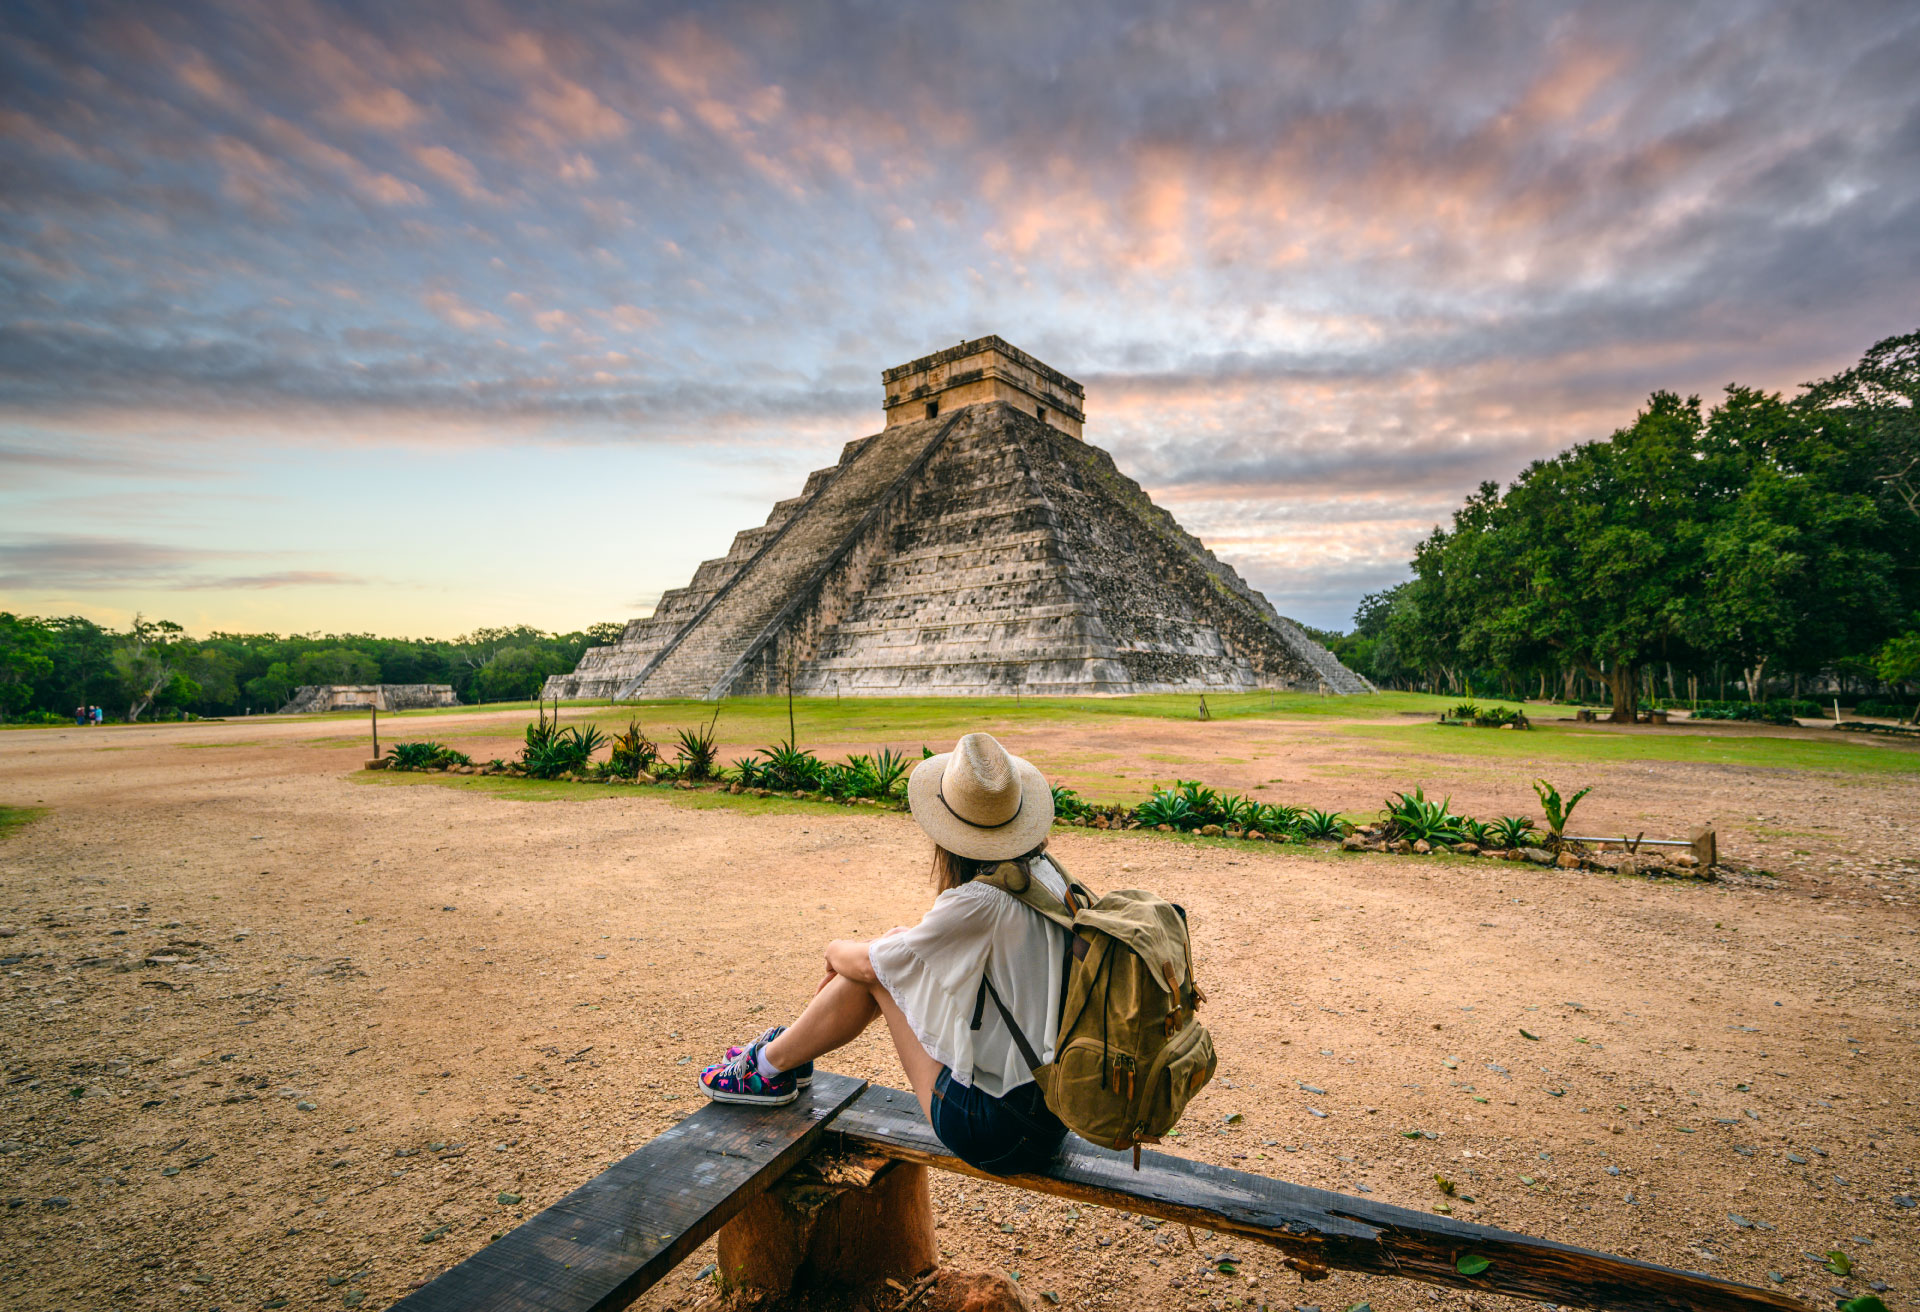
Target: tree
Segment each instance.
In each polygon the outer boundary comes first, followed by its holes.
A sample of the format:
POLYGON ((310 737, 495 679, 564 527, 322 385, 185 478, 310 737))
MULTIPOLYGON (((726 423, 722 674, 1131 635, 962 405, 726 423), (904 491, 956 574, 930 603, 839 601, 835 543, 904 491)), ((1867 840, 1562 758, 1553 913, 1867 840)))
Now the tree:
POLYGON ((0 612, 0 716, 16 716, 32 707, 36 684, 52 673, 54 666, 54 642, 43 623, 32 620, 22 620, 10 613, 0 612))
POLYGON ((1404 628, 1404 659, 1462 657, 1509 670, 1572 664, 1609 688, 1616 722, 1634 719, 1639 666, 1666 650, 1676 637, 1689 580, 1697 578, 1704 500, 1711 498, 1714 472, 1694 456, 1702 422, 1698 400, 1660 391, 1627 429, 1531 465, 1503 495, 1494 483, 1484 483, 1455 516, 1452 530, 1437 529, 1415 554, 1417 580, 1393 615, 1404 628))
POLYGON ((1870 652, 1890 629, 1898 604, 1893 559, 1882 546, 1886 525, 1873 495, 1863 451, 1846 425, 1822 425, 1815 413, 1753 389, 1730 387, 1702 434, 1703 451, 1726 486, 1703 542, 1703 597, 1691 629, 1698 645, 1735 661, 1745 673, 1750 701, 1759 699, 1770 662, 1801 672, 1817 670, 1842 655, 1870 652))
POLYGON ((245 685, 245 692, 251 706, 267 709, 277 709, 291 699, 296 685, 290 666, 285 661, 278 661, 269 665, 265 673, 248 680, 245 685))
POLYGON ((171 621, 148 621, 137 613, 128 632, 121 637, 113 652, 112 663, 129 707, 127 719, 136 723, 163 691, 168 689, 175 676, 171 643, 184 629, 171 621))

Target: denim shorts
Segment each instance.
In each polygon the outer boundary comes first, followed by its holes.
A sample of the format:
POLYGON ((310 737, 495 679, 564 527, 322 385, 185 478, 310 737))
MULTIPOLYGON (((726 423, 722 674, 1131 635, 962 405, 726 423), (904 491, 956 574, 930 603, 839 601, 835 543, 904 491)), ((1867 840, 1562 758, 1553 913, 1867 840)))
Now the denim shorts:
POLYGON ((943 1067, 934 1084, 930 1125, 943 1144, 968 1165, 990 1174, 1007 1175, 1040 1171, 1055 1157, 1066 1134, 1066 1127, 1046 1108, 1038 1084, 1027 1083, 998 1098, 952 1080, 950 1070, 943 1067))

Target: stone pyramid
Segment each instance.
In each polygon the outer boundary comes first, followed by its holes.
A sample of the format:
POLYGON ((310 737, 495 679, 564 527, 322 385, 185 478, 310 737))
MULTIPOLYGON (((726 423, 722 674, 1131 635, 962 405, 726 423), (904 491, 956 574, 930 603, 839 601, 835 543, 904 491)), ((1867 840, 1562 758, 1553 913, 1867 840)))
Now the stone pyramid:
POLYGON ((701 564, 687 587, 665 593, 652 616, 630 622, 616 644, 587 650, 574 673, 548 679, 544 695, 565 698, 704 698, 779 692, 855 695, 1107 694, 1285 688, 1361 694, 1372 687, 1286 619, 1119 471, 1109 455, 1081 439, 1084 391, 1079 384, 997 338, 987 336, 884 372, 886 428, 847 444, 835 466, 810 474, 799 496, 776 504, 764 525, 738 533, 727 555, 701 564))

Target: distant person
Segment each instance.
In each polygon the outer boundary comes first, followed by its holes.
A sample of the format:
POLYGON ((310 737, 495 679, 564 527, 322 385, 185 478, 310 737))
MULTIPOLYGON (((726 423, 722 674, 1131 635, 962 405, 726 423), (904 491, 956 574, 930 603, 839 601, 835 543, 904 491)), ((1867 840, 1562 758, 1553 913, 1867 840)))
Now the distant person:
POLYGON ((101 707, 96 705, 91 708, 91 722, 95 725, 103 724, 104 720, 104 713, 101 707))
POLYGON ((89 710, 86 706, 80 706, 75 708, 73 712, 76 726, 88 726, 91 722, 91 716, 89 710))
POLYGON ((973 879, 1016 859, 1057 902, 1067 898, 1068 882, 1043 852, 1055 811, 1049 786, 1037 767, 1008 753, 992 736, 976 733, 961 738, 954 751, 922 761, 908 783, 912 816, 933 840, 934 903, 917 927, 896 927, 873 941, 837 940, 826 944, 826 973, 813 999, 791 1026, 777 1026, 699 1074, 700 1085, 714 1101, 774 1105, 793 1101, 800 1083, 812 1081, 813 1060, 847 1044, 883 1016, 911 1086, 935 1133, 948 1148, 975 1168, 1001 1175, 1040 1168, 1058 1152, 1067 1130, 1047 1106, 1020 1049, 1029 1034, 1041 1062, 1052 1060, 1070 936, 1000 887, 973 879), (984 1030, 974 1018, 984 980, 1024 1035, 1020 1043, 996 1015, 984 1030))

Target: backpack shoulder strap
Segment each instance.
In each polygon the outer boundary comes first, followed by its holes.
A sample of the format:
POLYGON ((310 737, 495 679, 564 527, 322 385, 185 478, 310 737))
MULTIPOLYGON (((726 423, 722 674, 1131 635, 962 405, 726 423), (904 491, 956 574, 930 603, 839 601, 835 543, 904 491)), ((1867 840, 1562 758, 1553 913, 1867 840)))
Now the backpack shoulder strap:
MULTIPOLYGON (((1000 889, 1051 921, 1069 931, 1073 930, 1076 908, 1065 904, 1032 876, 1030 869, 1024 861, 1010 860, 998 864, 989 872, 975 876, 974 882, 987 884, 1000 889)), ((1068 879, 1069 895, 1077 904, 1084 889, 1075 892, 1075 885, 1068 879)))

